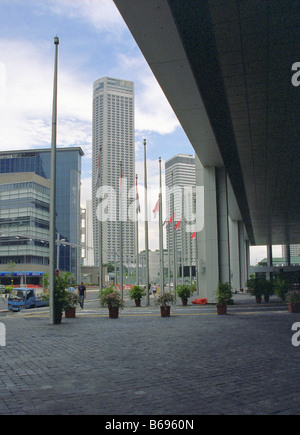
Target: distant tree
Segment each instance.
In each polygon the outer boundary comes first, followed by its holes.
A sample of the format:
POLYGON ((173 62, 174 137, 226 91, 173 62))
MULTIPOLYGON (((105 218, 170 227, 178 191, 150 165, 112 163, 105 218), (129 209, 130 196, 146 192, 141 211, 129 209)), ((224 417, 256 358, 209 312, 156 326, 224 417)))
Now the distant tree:
POLYGON ((16 263, 11 260, 8 264, 8 266, 7 266, 10 272, 11 282, 12 285, 13 283, 13 277, 14 271, 16 267, 16 263))
POLYGON ((16 263, 11 260, 8 264, 8 266, 7 266, 11 273, 11 277, 16 267, 16 263))
POLYGON ((109 273, 114 272, 115 268, 113 262, 112 264, 111 262, 107 264, 107 272, 109 273))

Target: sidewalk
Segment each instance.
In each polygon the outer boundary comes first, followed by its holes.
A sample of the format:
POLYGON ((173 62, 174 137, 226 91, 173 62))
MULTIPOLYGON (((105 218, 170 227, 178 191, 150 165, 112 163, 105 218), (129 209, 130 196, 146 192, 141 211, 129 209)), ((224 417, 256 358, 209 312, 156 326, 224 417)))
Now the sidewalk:
MULTIPOLYGON (((292 325, 300 320, 300 314, 290 314, 281 304, 273 303, 267 312, 262 308, 257 309, 252 301, 241 298, 244 303, 231 308, 228 316, 216 316, 215 307, 189 307, 188 312, 181 307, 175 307, 171 318, 161 318, 155 310, 135 309, 131 307, 121 313, 118 320, 95 314, 78 315, 76 319, 63 319, 62 325, 50 325, 47 313, 22 316, 1 316, 0 321, 6 328, 6 346, 0 347, 0 414, 71 414, 180 416, 187 415, 228 414, 300 414, 300 347, 292 346, 292 325)), ((105 310, 98 310, 99 314, 105 314, 105 310)))

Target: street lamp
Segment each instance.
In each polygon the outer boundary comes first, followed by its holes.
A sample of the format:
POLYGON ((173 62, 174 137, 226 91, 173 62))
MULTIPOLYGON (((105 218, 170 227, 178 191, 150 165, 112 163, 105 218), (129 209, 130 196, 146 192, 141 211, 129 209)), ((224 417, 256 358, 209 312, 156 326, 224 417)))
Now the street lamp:
POLYGON ((55 317, 55 299, 54 295, 55 285, 55 238, 56 216, 56 143, 57 121, 57 63, 58 53, 59 37, 54 37, 55 51, 54 75, 53 94, 52 121, 51 153, 51 166, 50 189, 50 253, 49 276, 49 295, 50 317, 50 323, 53 324, 57 323, 55 317))

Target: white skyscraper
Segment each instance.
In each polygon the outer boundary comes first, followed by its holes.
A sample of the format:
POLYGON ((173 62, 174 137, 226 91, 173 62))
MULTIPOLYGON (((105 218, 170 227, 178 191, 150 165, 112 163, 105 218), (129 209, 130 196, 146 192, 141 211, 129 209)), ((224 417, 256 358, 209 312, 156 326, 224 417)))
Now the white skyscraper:
MULTIPOLYGON (((111 194, 108 200, 108 207, 112 213, 107 213, 107 220, 102 223, 102 253, 103 263, 114 262, 120 254, 119 197, 120 173, 120 162, 122 162, 122 187, 125 199, 125 191, 135 186, 135 153, 134 130, 134 86, 133 82, 108 77, 104 77, 94 82, 93 89, 93 136, 92 175, 93 189, 92 193, 93 205, 93 226, 95 265, 98 265, 98 221, 96 217, 98 201, 96 197, 96 186, 99 160, 99 151, 101 146, 101 156, 100 167, 102 186, 108 186, 114 194, 111 194)), ((124 263, 132 261, 135 254, 135 223, 126 216, 127 207, 123 206, 122 213, 125 217, 123 223, 123 253, 124 263)))
MULTIPOLYGON (((191 190, 196 187, 195 174, 195 159, 193 155, 178 154, 165 162, 166 196, 166 205, 167 207, 166 214, 168 221, 172 214, 173 204, 172 206, 173 196, 169 193, 174 191, 174 210, 175 218, 173 217, 174 228, 179 227, 175 231, 175 240, 177 263, 181 265, 181 256, 182 254, 185 266, 195 265, 195 259, 196 253, 195 240, 191 239, 193 224, 193 214, 195 214, 195 192, 191 190), (184 189, 184 199, 183 200, 183 187, 184 189)), ((173 237, 170 223, 167 228, 167 246, 170 246, 171 255, 173 250, 173 237)))
MULTIPOLYGON (((300 256, 300 246, 299 244, 295 244, 293 245, 289 245, 290 253, 290 257, 293 257, 300 256)), ((286 249, 286 245, 282 246, 282 254, 286 259, 287 254, 286 249)))

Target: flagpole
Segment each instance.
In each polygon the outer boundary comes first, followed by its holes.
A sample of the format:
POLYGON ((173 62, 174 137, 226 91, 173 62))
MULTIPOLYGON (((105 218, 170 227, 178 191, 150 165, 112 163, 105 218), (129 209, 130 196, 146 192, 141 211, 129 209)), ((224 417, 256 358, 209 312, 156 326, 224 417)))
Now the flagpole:
MULTIPOLYGON (((101 216, 98 216, 98 235, 99 233, 98 242, 98 249, 99 269, 99 290, 101 291, 103 283, 102 262, 103 262, 102 255, 102 208, 101 211, 101 216)), ((99 185, 102 186, 102 180, 101 161, 102 157, 101 152, 102 152, 102 148, 100 145, 99 153, 99 157, 98 161, 99 167, 99 185)), ((100 202, 100 197, 99 199, 99 204, 100 202)), ((98 179, 97 182, 98 184, 98 179)))
POLYGON ((196 246, 196 262, 195 260, 196 268, 196 272, 195 270, 196 278, 196 283, 197 295, 200 295, 200 290, 199 271, 199 267, 198 248, 198 233, 196 232, 195 240, 196 246))
POLYGON ((56 231, 56 145, 57 123, 57 77, 58 51, 59 39, 57 36, 54 38, 55 50, 54 77, 53 92, 52 122, 51 152, 50 196, 50 221, 49 250, 50 248, 49 257, 50 261, 49 268, 49 298, 50 318, 50 322, 52 325, 57 323, 56 317, 55 296, 55 245, 56 239, 55 235, 56 231))
MULTIPOLYGON (((135 224, 136 232, 136 285, 139 286, 139 239, 138 220, 139 206, 137 203, 136 212, 136 226, 135 224)), ((138 176, 136 173, 136 188, 137 190, 138 182, 138 176)), ((138 196, 138 191, 136 191, 137 199, 139 199, 138 196)))
POLYGON ((184 281, 184 227, 185 229, 184 220, 184 188, 182 188, 182 213, 181 232, 181 253, 182 251, 181 258, 181 265, 182 269, 181 271, 182 281, 182 285, 184 281))
MULTIPOLYGON (((197 257, 196 253, 197 243, 197 228, 195 231, 195 248, 194 250, 192 246, 191 252, 192 264, 193 262, 193 251, 195 254, 195 279, 197 279, 196 275, 197 271, 197 257)), ((196 210, 196 192, 194 192, 193 197, 193 210, 197 211, 196 210)), ((192 283, 192 277, 191 278, 191 285, 192 283)), ((192 270, 192 265, 191 268, 192 270)), ((192 275, 192 273, 190 274, 192 275)))
MULTIPOLYGON (((168 233, 168 276, 169 292, 171 291, 171 265, 170 248, 170 222, 169 220, 167 229, 168 233)), ((170 218, 169 219, 170 221, 170 218)))
POLYGON ((192 240, 190 236, 189 243, 189 270, 190 284, 192 284, 192 240))
POLYGON ((120 235, 120 284, 121 296, 123 300, 123 237, 122 218, 122 196, 121 192, 122 188, 122 163, 120 160, 120 170, 121 178, 119 192, 119 215, 120 235))
POLYGON ((164 261, 163 240, 163 232, 162 211, 162 187, 161 166, 161 157, 159 157, 159 180, 160 184, 159 201, 159 237, 160 257, 160 292, 164 293, 164 261))
POLYGON ((149 263, 148 232, 148 209, 147 188, 147 174, 146 153, 146 139, 144 139, 144 179, 145 201, 145 249, 146 271, 146 281, 147 301, 147 305, 150 305, 149 282, 149 263))
POLYGON ((173 197, 172 206, 172 217, 173 215, 172 224, 172 228, 173 248, 173 287, 175 298, 175 302, 176 300, 176 277, 177 273, 176 256, 175 237, 175 231, 174 226, 175 222, 174 213, 174 191, 173 186, 174 188, 173 181, 173 170, 172 172, 172 192, 173 197))

